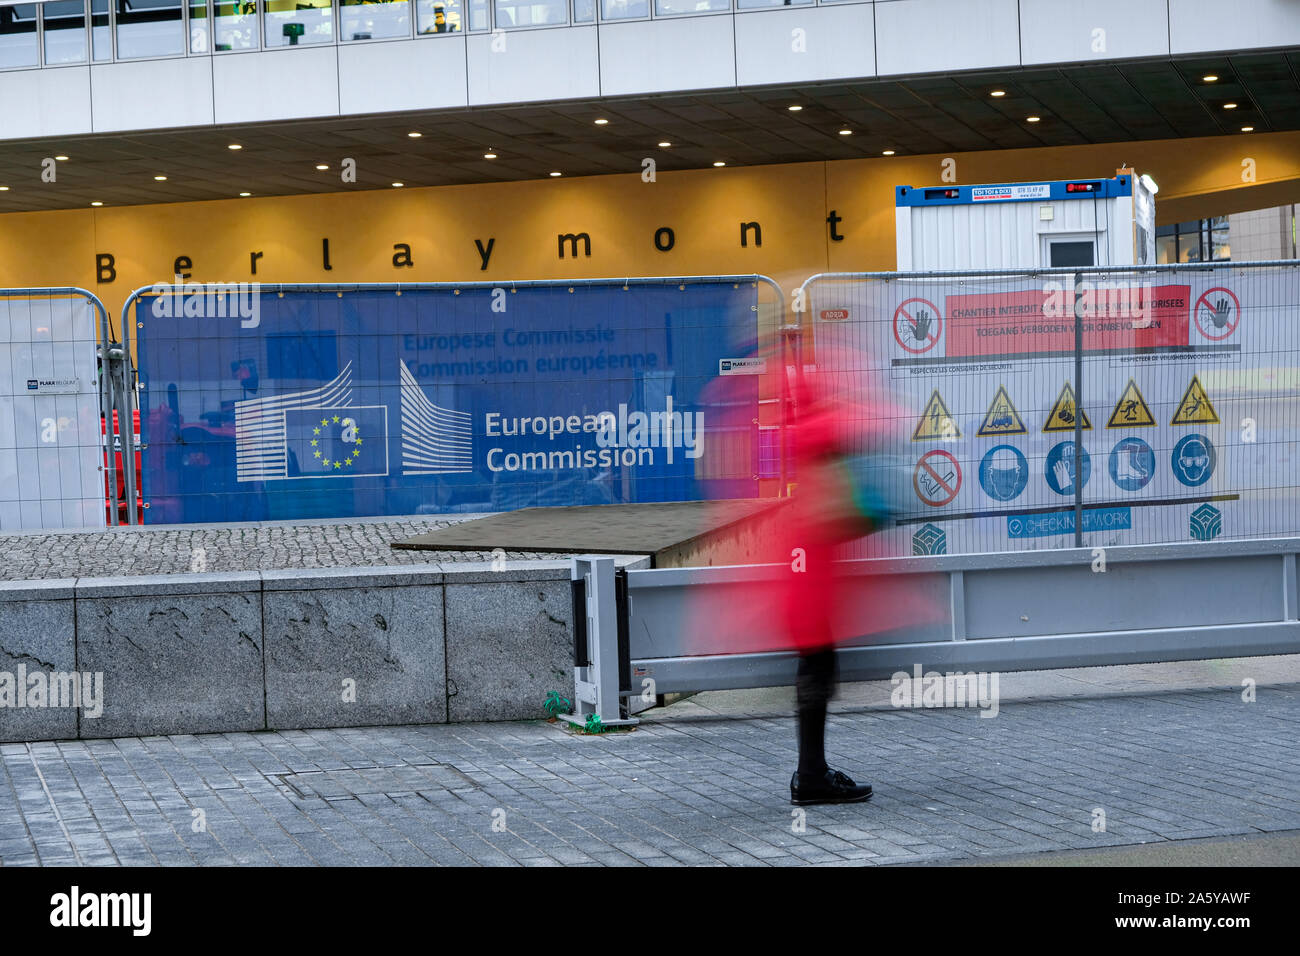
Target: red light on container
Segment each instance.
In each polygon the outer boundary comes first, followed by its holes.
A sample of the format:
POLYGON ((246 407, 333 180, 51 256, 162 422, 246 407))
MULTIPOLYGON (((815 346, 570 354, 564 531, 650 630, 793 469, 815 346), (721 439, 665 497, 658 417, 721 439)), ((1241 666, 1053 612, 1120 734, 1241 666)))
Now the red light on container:
POLYGON ((1099 183, 1068 183, 1066 186, 1066 192, 1092 192, 1097 191, 1099 187, 1099 183))

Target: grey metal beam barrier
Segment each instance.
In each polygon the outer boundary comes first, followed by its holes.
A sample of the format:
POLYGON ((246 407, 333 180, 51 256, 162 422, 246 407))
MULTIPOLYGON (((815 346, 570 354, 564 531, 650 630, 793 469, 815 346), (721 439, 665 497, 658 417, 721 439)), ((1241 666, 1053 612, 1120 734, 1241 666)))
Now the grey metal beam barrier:
POLYGON ((574 623, 577 644, 574 674, 575 686, 574 712, 561 718, 579 726, 584 726, 594 714, 604 726, 636 725, 639 719, 623 717, 620 705, 620 682, 626 683, 626 675, 619 661, 620 603, 617 598, 615 561, 612 557, 583 556, 573 558, 571 576, 575 596, 574 623))
MULTIPOLYGON (((869 575, 923 575, 915 584, 947 611, 937 623, 848 641, 839 650, 840 678, 851 681, 883 679, 918 667, 957 671, 1014 671, 1300 653, 1296 557, 1300 552, 1300 538, 1156 545, 1049 551, 844 561, 844 600, 850 601, 869 575)), ((656 694, 793 685, 797 658, 793 653, 736 653, 737 646, 779 644, 779 632, 737 634, 727 625, 740 587, 789 577, 786 567, 758 566, 628 571, 626 626, 630 636, 627 665, 634 683, 651 678, 656 694), (708 633, 699 633, 700 621, 715 621, 708 633)), ((593 642, 593 664, 602 671, 617 664, 616 647, 593 642)), ((592 616, 605 621, 614 601, 612 589, 592 592, 592 616)), ((606 683, 596 688, 594 708, 609 707, 606 683)))

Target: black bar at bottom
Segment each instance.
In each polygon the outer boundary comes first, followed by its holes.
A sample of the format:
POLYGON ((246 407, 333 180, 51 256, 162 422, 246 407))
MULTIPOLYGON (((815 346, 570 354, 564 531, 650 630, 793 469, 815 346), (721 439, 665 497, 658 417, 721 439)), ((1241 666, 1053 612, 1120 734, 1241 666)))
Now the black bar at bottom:
POLYGON ((571 587, 573 614, 574 652, 574 666, 579 668, 590 666, 588 651, 586 600, 585 578, 580 577, 571 581, 571 587))
POLYGON ((629 600, 627 571, 619 568, 615 574, 615 596, 617 623, 619 688, 620 694, 630 693, 631 688, 629 600))

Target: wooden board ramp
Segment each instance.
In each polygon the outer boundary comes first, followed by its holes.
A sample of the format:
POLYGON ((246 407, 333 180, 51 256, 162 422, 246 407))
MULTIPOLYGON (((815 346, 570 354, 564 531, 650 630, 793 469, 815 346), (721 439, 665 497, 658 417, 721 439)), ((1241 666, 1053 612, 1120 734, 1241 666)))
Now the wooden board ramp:
POLYGON ((718 564, 746 563, 745 557, 757 554, 757 545, 770 522, 777 521, 784 499, 747 499, 727 501, 700 501, 527 508, 463 522, 393 543, 393 549, 490 552, 497 548, 509 552, 541 552, 555 554, 649 554, 655 567, 708 566, 718 564))

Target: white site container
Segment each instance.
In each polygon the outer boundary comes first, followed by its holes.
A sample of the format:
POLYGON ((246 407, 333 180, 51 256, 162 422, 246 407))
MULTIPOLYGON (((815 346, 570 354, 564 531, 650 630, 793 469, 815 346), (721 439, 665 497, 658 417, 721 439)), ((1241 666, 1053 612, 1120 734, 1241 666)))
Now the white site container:
POLYGON ((1155 263, 1154 183, 1125 171, 1113 178, 971 186, 896 187, 897 268, 899 272, 1043 268, 1063 266, 1143 265, 1155 263))

